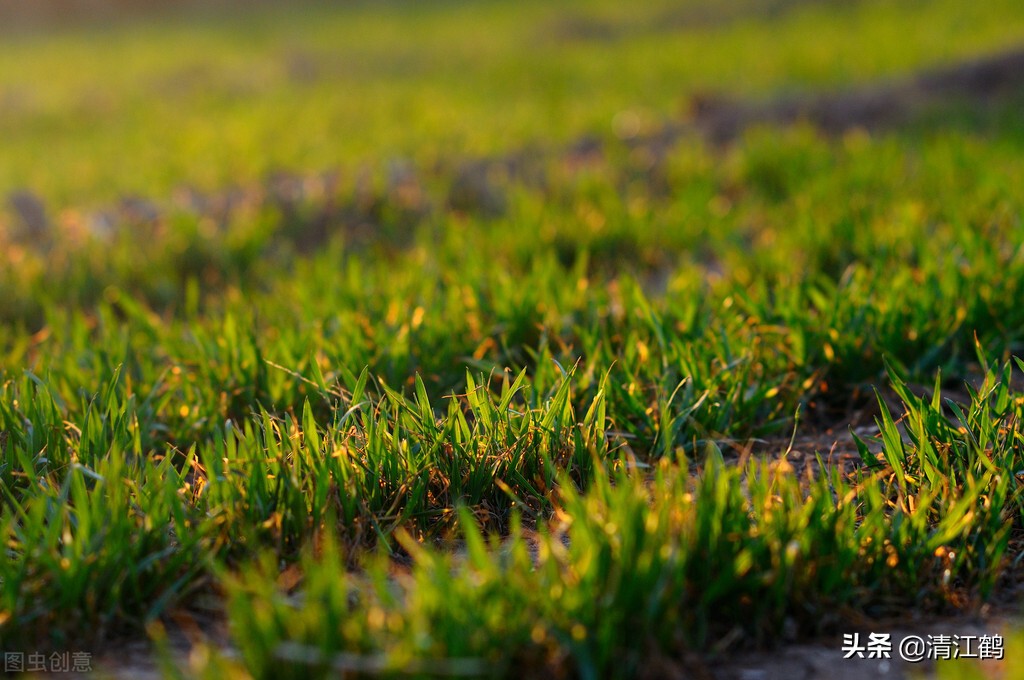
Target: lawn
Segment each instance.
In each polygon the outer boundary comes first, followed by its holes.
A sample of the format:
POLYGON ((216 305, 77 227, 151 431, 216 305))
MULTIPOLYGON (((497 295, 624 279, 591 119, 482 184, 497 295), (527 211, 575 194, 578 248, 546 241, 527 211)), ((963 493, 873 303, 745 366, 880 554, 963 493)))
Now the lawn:
MULTIPOLYGON (((1024 119, 1024 75, 982 97, 945 93, 899 115, 828 129, 809 115, 752 117, 725 138, 706 135, 701 111, 777 111, 802 98, 899 91, 917 78, 1018 49, 1024 39, 1024 7, 1016 2, 760 1, 502 3, 389 1, 206 8, 187 6, 33 23, 0 14, 0 258, 0 652, 89 651, 102 667, 122 645, 145 640, 167 677, 334 677, 340 675, 623 677, 702 673, 746 649, 775 650, 796 640, 824 640, 839 652, 841 633, 942 616, 970 617, 995 603, 1015 613, 1024 523, 1024 306, 1024 119)), ((966 661, 944 672, 975 673, 966 661)))

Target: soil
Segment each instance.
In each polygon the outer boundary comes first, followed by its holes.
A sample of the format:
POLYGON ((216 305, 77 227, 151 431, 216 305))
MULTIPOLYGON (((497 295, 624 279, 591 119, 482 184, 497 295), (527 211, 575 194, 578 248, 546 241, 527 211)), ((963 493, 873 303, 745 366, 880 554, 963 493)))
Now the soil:
MULTIPOLYGON (((862 645, 868 640, 871 633, 888 633, 892 645, 889 659, 845 658, 843 633, 818 639, 789 641, 771 650, 744 651, 724 654, 713 660, 691 658, 680 662, 664 659, 651 659, 651 677, 705 680, 852 680, 874 676, 882 679, 927 678, 937 677, 937 662, 931 658, 913 663, 900 658, 899 642, 910 636, 917 636, 927 641, 929 635, 974 636, 973 646, 981 636, 1008 635, 1019 625, 1019 616, 1008 607, 988 607, 973 615, 950 618, 916 618, 909 616, 901 621, 850 626, 845 633, 858 634, 862 645)), ((94 657, 93 668, 98 676, 127 680, 157 680, 163 677, 154 650, 146 640, 125 641, 94 657)), ((193 635, 174 629, 168 634, 173 663, 187 675, 191 656, 203 654, 193 635)), ((986 677, 1007 677, 1012 659, 996 660, 955 659, 938 663, 979 665, 986 677)), ((233 650, 218 635, 213 638, 222 655, 235 658, 233 650)), ((67 674, 51 674, 61 678, 67 674)))
POLYGON ((902 80, 885 81, 846 91, 785 97, 762 102, 737 101, 715 95, 697 96, 691 102, 692 124, 712 141, 721 144, 736 138, 745 129, 756 124, 785 125, 801 122, 810 123, 827 135, 837 135, 854 128, 872 131, 895 127, 937 110, 957 106, 978 109, 1019 98, 1024 91, 1024 48, 1006 52, 924 72, 902 80))

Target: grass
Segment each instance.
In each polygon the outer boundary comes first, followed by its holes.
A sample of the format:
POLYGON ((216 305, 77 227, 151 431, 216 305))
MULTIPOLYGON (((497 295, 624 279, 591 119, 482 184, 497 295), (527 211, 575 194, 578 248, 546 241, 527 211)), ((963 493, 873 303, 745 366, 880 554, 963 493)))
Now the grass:
POLYGON ((429 163, 453 150, 474 155, 572 139, 584 132, 608 133, 614 115, 634 111, 641 121, 679 111, 689 93, 713 88, 764 94, 780 88, 829 87, 872 79, 997 49, 1018 40, 1024 28, 1019 8, 1007 0, 978 9, 948 1, 903 5, 868 1, 841 7, 799 3, 765 22, 742 18, 702 1, 683 6, 656 0, 628 12, 614 3, 570 4, 559 11, 536 2, 512 9, 490 1, 460 7, 447 2, 419 8, 407 2, 356 3, 340 12, 325 3, 311 3, 300 9, 260 7, 240 18, 235 12, 193 17, 187 13, 125 26, 9 35, 0 68, 7 104, 0 125, 8 144, 0 170, 0 186, 26 186, 63 206, 93 205, 125 195, 166 196, 178 185, 192 184, 206 190, 252 180, 279 168, 311 170, 399 156, 429 163), (909 36, 900 28, 912 20, 928 28, 909 36))
POLYGON ((8 34, 0 65, 1 129, 10 143, 0 161, 0 191, 26 191, 43 205, 50 223, 36 230, 13 204, 0 219, 7 254, 0 276, 0 649, 105 648, 128 636, 168 645, 167 630, 214 598, 230 633, 194 654, 188 675, 263 677, 353 674, 631 676, 645 670, 692 672, 743 647, 764 647, 909 613, 973 612, 1019 570, 1022 346, 1021 129, 1012 97, 981 112, 938 111, 902 127, 829 137, 806 125, 752 129, 722 148, 689 131, 661 144, 645 136, 677 118, 688 97, 713 86, 739 97, 857 84, 1003 48, 1021 38, 1024 16, 1013 2, 963 8, 938 0, 911 5, 788 3, 773 15, 694 2, 679 10, 654 1, 628 13, 611 4, 565 6, 312 4, 295 13, 264 6, 243 18, 213 12, 8 34), (792 435, 814 435, 816 463, 799 471, 787 445, 792 435), (833 440, 861 459, 856 471, 826 464, 833 440), (877 400, 876 436, 853 428, 877 400), (911 20, 923 30, 907 37, 896 28, 911 20))
MULTIPOLYGON (((405 535, 399 539, 415 559, 411 570, 390 579, 386 562, 372 562, 358 578, 341 578, 347 560, 330 537, 298 562, 306 580, 300 597, 281 593, 275 561, 228 581, 229 616, 249 670, 260 677, 368 670, 462 674, 462 670, 498 674, 548 671, 582 677, 633 676, 654 658, 668 664, 694 649, 722 653, 731 639, 771 640, 788 625, 805 634, 835 626, 844 608, 857 607, 877 616, 954 601, 966 588, 989 593, 993 566, 1001 562, 1011 527, 1019 525, 1020 507, 1004 469, 1020 463, 1011 448, 979 449, 1002 423, 1016 420, 1005 386, 992 373, 972 409, 967 434, 954 433, 936 404, 906 403, 911 419, 927 428, 917 446, 905 447, 892 465, 848 483, 837 473, 803 485, 785 461, 730 467, 712 456, 695 479, 666 459, 648 476, 602 470, 584 496, 568 478, 561 483, 559 527, 539 534, 536 560, 530 559, 519 523, 514 522, 506 548, 479 535, 478 521, 468 510, 462 514, 467 556, 457 563, 405 535), (927 460, 935 446, 958 450, 960 455, 931 469, 927 460)), ((882 439, 899 436, 884 410, 882 439)))

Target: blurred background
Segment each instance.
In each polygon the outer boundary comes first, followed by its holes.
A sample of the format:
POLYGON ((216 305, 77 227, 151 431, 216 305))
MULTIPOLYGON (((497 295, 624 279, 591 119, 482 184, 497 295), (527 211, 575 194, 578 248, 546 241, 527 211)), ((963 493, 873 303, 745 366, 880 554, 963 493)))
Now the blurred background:
POLYGON ((879 159, 955 130, 959 139, 995 139, 987 157, 1016 157, 1022 137, 1024 5, 1017 0, 964 3, 957 0, 695 0, 630 3, 571 0, 555 4, 533 0, 322 2, 43 0, 29 3, 0 0, 0 231, 7 259, 4 319, 38 319, 38 282, 60 267, 80 270, 65 281, 74 300, 93 300, 110 282, 134 290, 158 308, 174 300, 191 277, 211 287, 248 280, 270 253, 311 252, 330 243, 395 250, 436 241, 440 231, 469 225, 499 253, 535 257, 521 244, 503 240, 517 228, 569 265, 582 253, 616 271, 623 260, 650 274, 655 289, 683 255, 718 271, 730 251, 771 239, 791 216, 764 217, 779 208, 806 217, 814 179, 838 152, 870 147, 879 159), (114 264, 107 251, 125 254, 114 264))
POLYGON ((627 6, 612 2, 409 2, 294 2, 53 0, 25 3, 0 1, 0 133, 5 141, 0 163, 0 190, 28 189, 47 202, 63 206, 93 204, 135 194, 161 196, 185 185, 208 189, 255 180, 282 168, 321 170, 342 164, 398 158, 428 165, 459 154, 476 156, 536 145, 570 143, 587 136, 606 138, 652 131, 691 115, 693 100, 712 94, 747 99, 848 88, 1011 49, 1024 39, 1024 10, 1019 2, 996 0, 976 6, 945 0, 906 0, 902 2, 813 0, 651 1, 627 6))

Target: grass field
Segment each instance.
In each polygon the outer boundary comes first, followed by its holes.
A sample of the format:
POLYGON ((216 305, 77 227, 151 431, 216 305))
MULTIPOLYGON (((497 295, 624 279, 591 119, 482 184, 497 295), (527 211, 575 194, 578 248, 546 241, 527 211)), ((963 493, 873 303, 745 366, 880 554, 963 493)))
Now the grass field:
MULTIPOLYGON (((914 75, 1018 48, 1024 38, 1024 5, 1006 0, 647 2, 392 2, 165 10, 112 19, 0 25, 0 243, 0 535, 0 651, 92 650, 98 659, 128 641, 150 639, 169 676, 280 678, 348 675, 618 677, 700 674, 733 653, 921 617, 975 613, 992 601, 1015 611, 1024 524, 1024 246, 1024 78, 985 101, 948 96, 890 124, 825 130, 811 122, 752 124, 726 140, 709 140, 694 121, 702 102, 767 102, 910 82, 914 75)), ((1024 673, 1010 658, 1006 678, 1024 673)))

